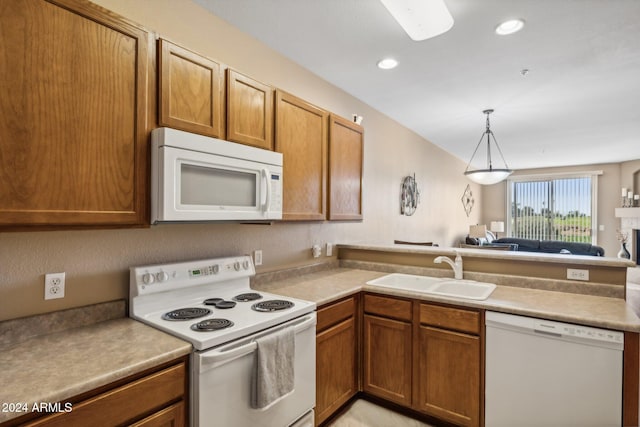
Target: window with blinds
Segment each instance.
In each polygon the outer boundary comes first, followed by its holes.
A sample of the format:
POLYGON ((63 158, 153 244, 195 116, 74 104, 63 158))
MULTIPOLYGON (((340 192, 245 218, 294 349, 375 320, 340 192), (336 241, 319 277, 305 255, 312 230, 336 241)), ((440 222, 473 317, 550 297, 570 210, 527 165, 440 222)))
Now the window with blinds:
POLYGON ((597 173, 590 173, 577 176, 516 177, 509 179, 508 184, 509 199, 508 204, 508 232, 510 237, 542 240, 556 240, 572 242, 596 243, 595 225, 597 222, 595 217, 597 173))

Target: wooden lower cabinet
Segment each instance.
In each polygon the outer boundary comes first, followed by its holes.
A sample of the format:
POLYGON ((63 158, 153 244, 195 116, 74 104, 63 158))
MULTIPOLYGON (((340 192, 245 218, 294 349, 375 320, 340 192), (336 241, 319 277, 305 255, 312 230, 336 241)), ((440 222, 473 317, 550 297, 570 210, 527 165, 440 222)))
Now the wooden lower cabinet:
POLYGON ((444 420, 463 426, 478 426, 480 409, 480 341, 479 337, 431 327, 420 326, 419 339, 419 357, 417 361, 418 381, 417 409, 444 420))
POLYGON ((378 397, 441 420, 463 426, 481 426, 482 404, 482 372, 483 354, 482 340, 483 320, 482 311, 441 305, 365 293, 364 302, 363 341, 364 345, 363 374, 363 391, 367 394, 378 397))
POLYGON ((358 327, 357 316, 358 296, 353 296, 341 301, 322 307, 318 311, 318 320, 316 345, 316 396, 315 419, 316 426, 320 424, 331 416, 355 395, 358 391, 359 386, 358 375, 359 370, 358 359, 358 327))
POLYGON ((364 381, 363 388, 366 393, 406 406, 411 406, 411 387, 412 341, 411 343, 412 329, 411 323, 368 315, 364 315, 364 381))
POLYGON ((71 398, 72 410, 43 416, 24 423, 17 420, 17 424, 9 423, 9 425, 36 427, 107 427, 129 425, 140 427, 184 427, 187 423, 186 409, 188 405, 187 397, 188 377, 187 357, 185 357, 156 371, 112 388, 107 387, 101 388, 93 397, 86 397, 75 402, 71 398))
POLYGON ((186 420, 184 415, 186 403, 181 401, 164 409, 138 422, 131 425, 131 427, 185 427, 186 420))
POLYGON ((364 345, 363 374, 363 392, 409 407, 412 403, 412 302, 408 300, 365 294, 364 301, 363 341, 364 345))
POLYGON ((417 312, 419 323, 417 335, 417 350, 414 354, 414 369, 416 382, 414 404, 414 409, 461 426, 479 426, 481 422, 482 391, 483 387, 482 380, 482 313, 477 310, 423 303, 417 312))

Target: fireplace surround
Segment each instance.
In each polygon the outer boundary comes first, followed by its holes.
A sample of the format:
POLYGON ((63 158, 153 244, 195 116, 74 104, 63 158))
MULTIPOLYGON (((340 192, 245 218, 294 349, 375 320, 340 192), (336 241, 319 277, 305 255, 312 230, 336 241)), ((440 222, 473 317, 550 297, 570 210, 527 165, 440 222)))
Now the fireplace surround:
POLYGON ((629 208, 616 208, 615 212, 617 217, 621 219, 620 231, 627 234, 629 238, 626 246, 628 251, 631 253, 631 260, 640 266, 640 207, 633 207, 629 208))

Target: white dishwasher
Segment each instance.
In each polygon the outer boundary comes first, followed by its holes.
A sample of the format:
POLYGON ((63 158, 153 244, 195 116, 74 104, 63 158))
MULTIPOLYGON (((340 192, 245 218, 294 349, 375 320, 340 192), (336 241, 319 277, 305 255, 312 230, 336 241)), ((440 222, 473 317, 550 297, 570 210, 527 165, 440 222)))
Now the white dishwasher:
POLYGON ((562 427, 595 427, 620 426, 622 422, 622 393, 624 336, 621 332, 493 312, 486 312, 486 323, 485 427, 562 427))

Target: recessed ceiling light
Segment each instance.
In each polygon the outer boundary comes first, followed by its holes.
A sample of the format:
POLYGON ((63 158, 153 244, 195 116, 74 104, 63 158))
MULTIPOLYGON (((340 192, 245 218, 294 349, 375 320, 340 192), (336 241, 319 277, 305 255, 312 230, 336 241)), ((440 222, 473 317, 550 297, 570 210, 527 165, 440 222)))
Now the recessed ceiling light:
POLYGON ((512 34, 521 30, 524 25, 524 21, 520 19, 514 19, 503 22, 497 26, 495 30, 496 34, 501 35, 507 35, 512 34))
POLYGON ((386 58, 379 61, 378 60, 377 66, 381 69, 387 70, 395 68, 398 64, 398 63, 399 62, 392 58, 386 58))

